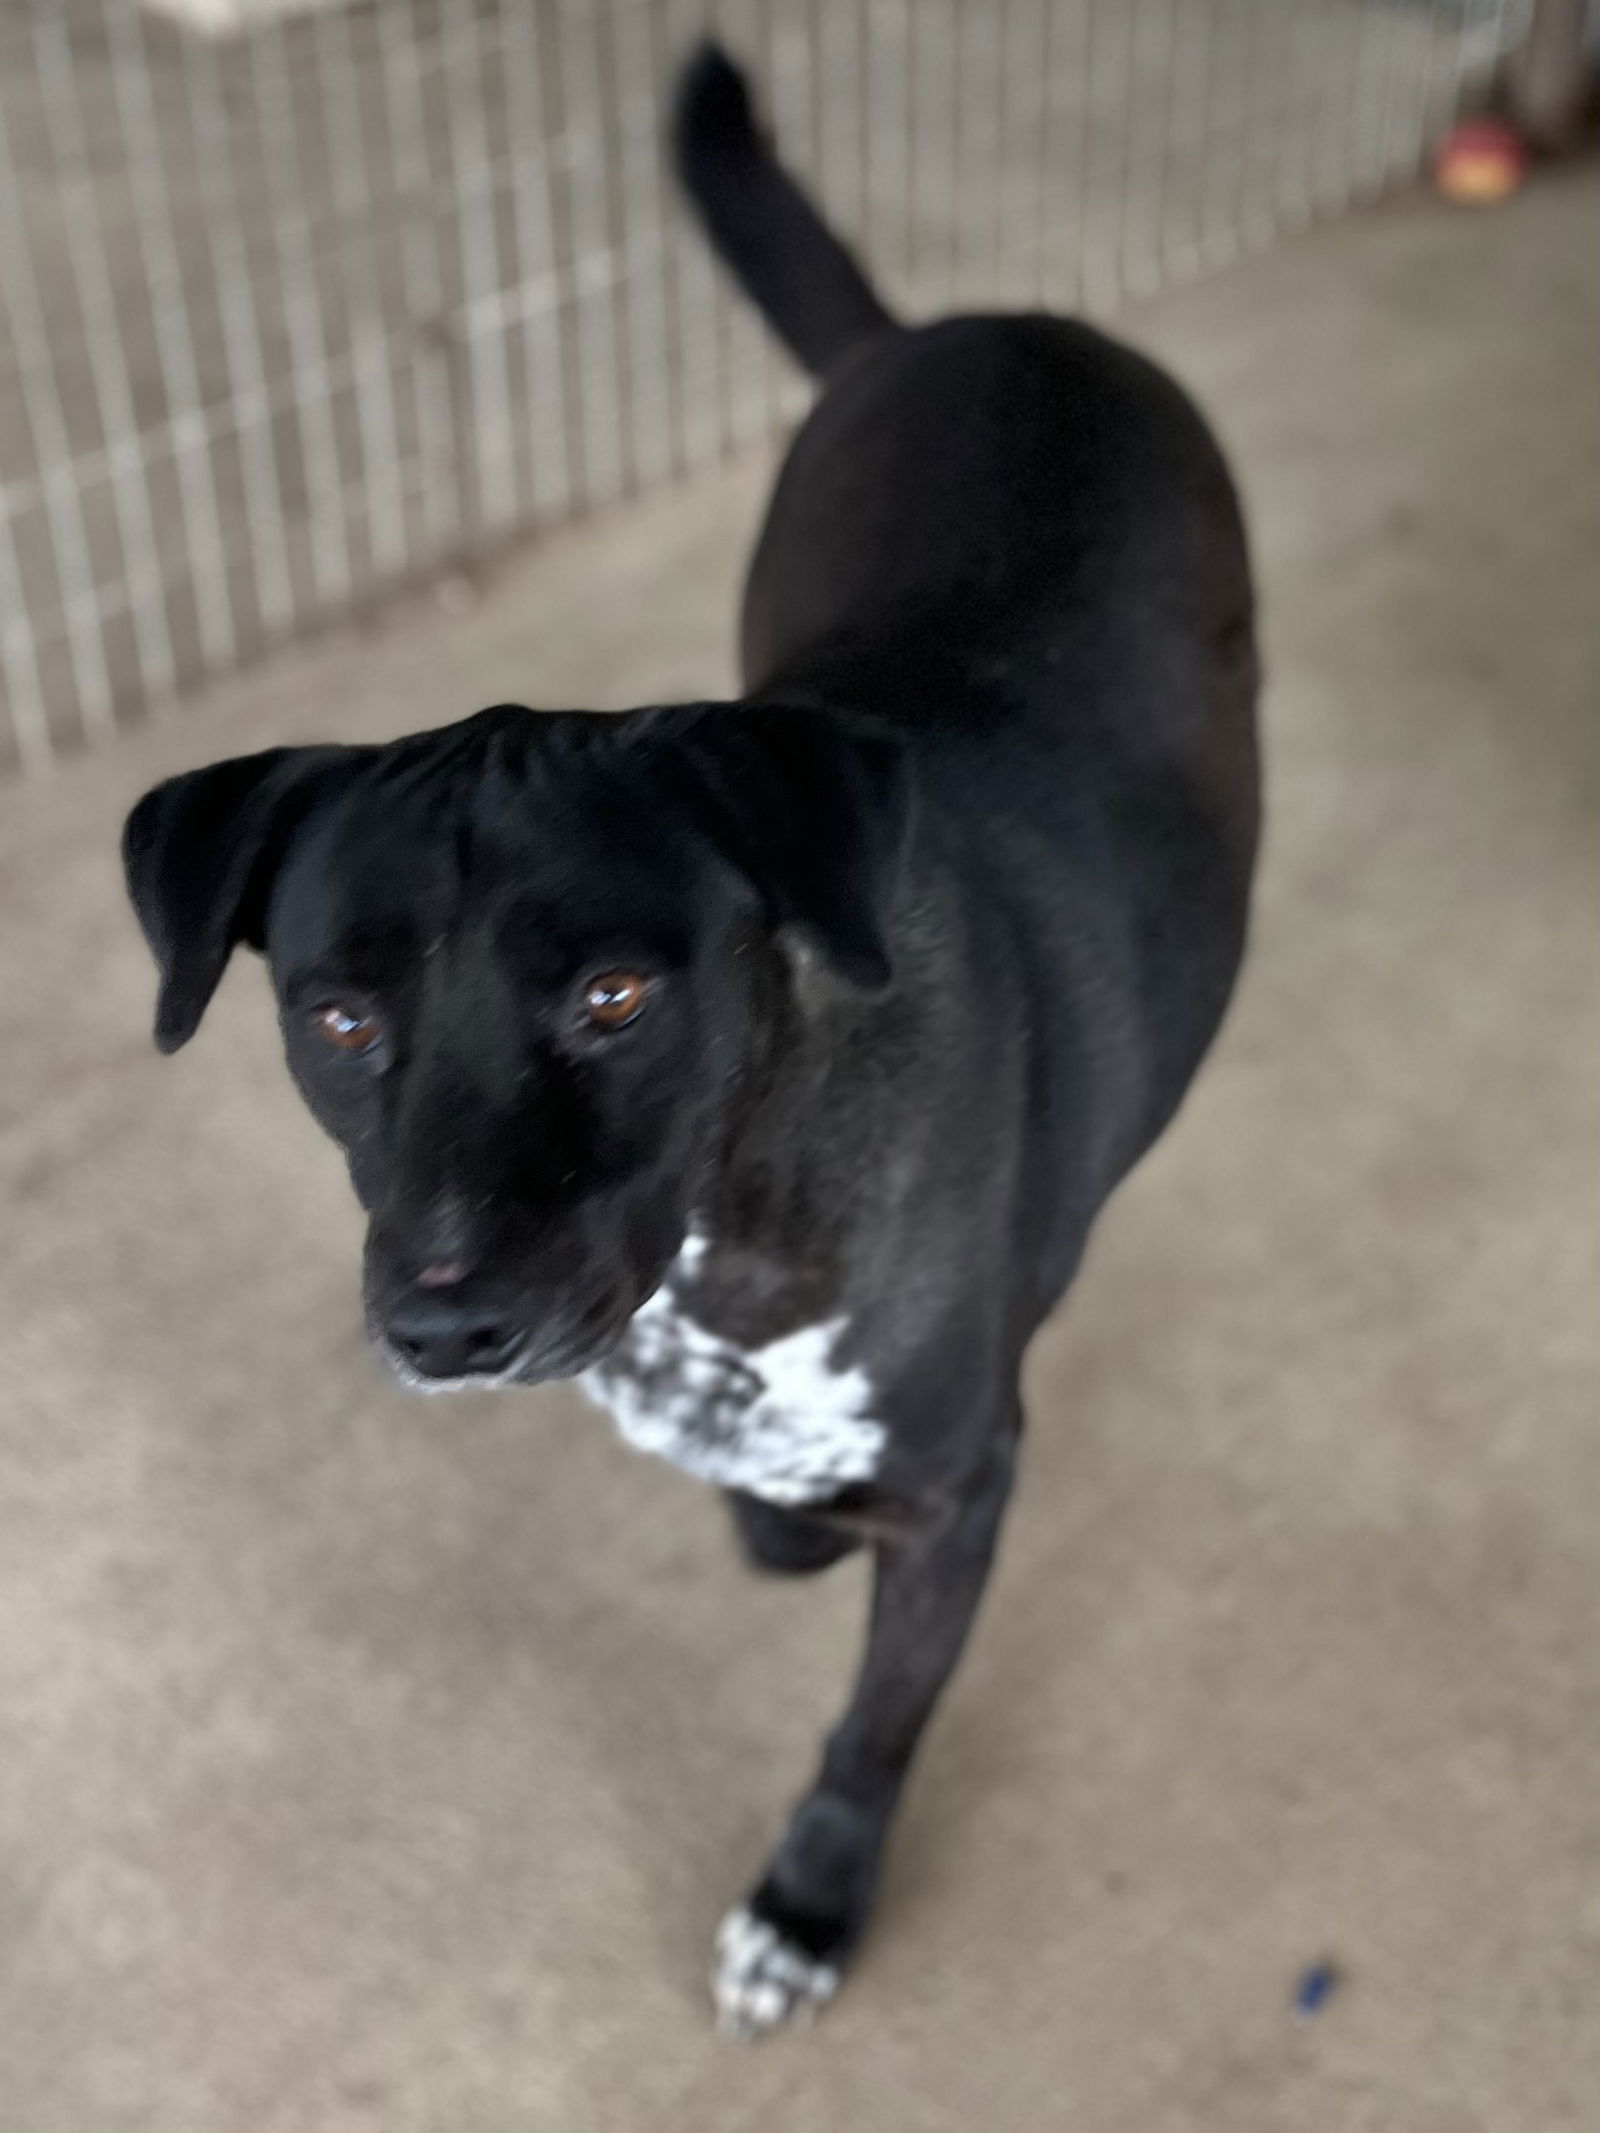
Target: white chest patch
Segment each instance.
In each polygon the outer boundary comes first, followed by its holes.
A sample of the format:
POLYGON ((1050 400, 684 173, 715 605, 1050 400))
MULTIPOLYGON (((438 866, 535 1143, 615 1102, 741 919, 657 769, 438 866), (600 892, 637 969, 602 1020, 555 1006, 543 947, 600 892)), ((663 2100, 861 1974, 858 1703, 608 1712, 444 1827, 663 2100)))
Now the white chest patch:
POLYGON ((818 1500, 875 1474, 887 1432, 871 1415, 872 1386, 864 1370, 833 1367, 832 1353, 846 1322, 842 1319, 811 1325, 756 1349, 741 1348, 709 1333, 685 1313, 674 1292, 674 1277, 693 1271, 706 1247, 692 1238, 661 1288, 634 1316, 618 1349, 577 1381, 590 1398, 610 1411, 624 1440, 701 1479, 788 1506, 818 1500))

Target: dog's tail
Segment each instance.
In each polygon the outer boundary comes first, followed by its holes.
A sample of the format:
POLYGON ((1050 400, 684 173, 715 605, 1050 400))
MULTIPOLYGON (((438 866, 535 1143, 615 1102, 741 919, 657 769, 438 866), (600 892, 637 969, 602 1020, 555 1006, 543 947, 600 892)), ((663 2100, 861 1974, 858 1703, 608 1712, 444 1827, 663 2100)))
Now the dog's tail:
POLYGON ((862 340, 895 325, 847 249, 830 231, 803 192, 778 163, 755 125, 746 80, 718 45, 707 40, 687 64, 680 81, 671 133, 678 173, 721 256, 779 336, 806 368, 821 377, 862 340))

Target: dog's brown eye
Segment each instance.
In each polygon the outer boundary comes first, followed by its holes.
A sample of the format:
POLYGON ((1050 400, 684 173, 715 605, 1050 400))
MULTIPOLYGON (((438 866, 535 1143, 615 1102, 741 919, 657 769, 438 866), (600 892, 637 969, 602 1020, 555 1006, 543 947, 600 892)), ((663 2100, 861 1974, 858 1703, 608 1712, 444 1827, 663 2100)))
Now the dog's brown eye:
POLYGON ((376 1020, 336 1004, 330 1004, 317 1011, 313 1019, 314 1025, 326 1041, 340 1049, 351 1052, 365 1052, 378 1042, 380 1031, 376 1020))
POLYGON ((584 1011, 591 1025, 602 1031, 617 1030, 634 1020, 644 1007, 648 981, 638 974, 624 971, 609 971, 590 979, 584 987, 583 996, 584 1011))

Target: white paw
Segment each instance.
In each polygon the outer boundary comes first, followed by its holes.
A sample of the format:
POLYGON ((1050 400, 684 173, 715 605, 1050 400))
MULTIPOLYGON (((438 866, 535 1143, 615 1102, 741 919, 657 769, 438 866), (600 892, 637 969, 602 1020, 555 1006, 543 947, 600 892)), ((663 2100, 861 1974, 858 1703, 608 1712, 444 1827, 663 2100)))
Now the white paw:
POLYGON ((741 1906, 726 1915, 717 1932, 711 1981, 719 2035, 741 2041, 755 2039, 789 2020, 806 2021, 838 1990, 839 1971, 782 1937, 776 1928, 741 1906))

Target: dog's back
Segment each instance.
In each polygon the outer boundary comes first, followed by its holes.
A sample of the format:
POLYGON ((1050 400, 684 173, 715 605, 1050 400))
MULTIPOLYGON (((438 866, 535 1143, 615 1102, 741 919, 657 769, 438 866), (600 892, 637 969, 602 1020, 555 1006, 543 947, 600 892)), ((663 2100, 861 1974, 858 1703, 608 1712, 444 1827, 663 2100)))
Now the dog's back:
POLYGON ((679 171, 719 251, 783 340, 823 380, 824 392, 790 449, 749 574, 742 625, 746 684, 756 696, 851 703, 897 723, 915 748, 924 789, 953 796, 993 896, 1035 913, 1041 975, 1069 942, 1062 910, 1129 943, 1129 1012, 1144 1023, 1124 1071, 1147 1090, 1116 1142, 1129 1161, 1169 1117, 1221 1016, 1240 957, 1257 824, 1252 597, 1243 524, 1223 458, 1189 398, 1154 364, 1082 323, 1039 314, 956 316, 917 328, 898 324, 757 133, 741 76, 711 47, 687 71, 674 125, 679 171))

